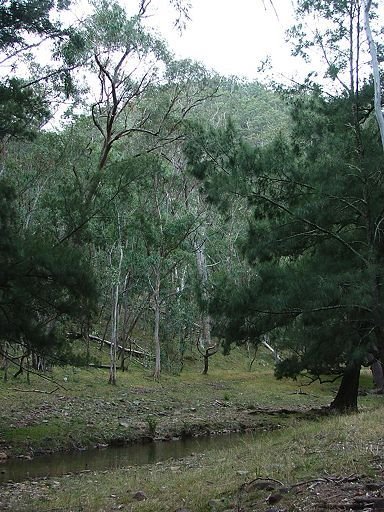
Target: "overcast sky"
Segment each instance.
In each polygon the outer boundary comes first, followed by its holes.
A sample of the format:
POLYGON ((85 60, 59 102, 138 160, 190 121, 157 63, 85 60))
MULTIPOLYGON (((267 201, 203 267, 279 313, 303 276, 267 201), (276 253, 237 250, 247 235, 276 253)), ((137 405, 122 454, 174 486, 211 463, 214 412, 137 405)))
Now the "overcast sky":
MULTIPOLYGON (((301 63, 290 56, 289 46, 284 39, 285 30, 294 23, 292 4, 291 0, 274 0, 278 17, 272 8, 269 0, 201 0, 191 0, 190 20, 184 32, 180 35, 172 26, 172 16, 168 8, 169 2, 165 0, 153 0, 152 6, 157 6, 156 12, 151 21, 158 26, 174 51, 181 57, 189 57, 203 62, 206 66, 226 75, 238 75, 253 79, 261 76, 257 70, 263 60, 269 55, 272 59, 272 63, 276 73, 291 73, 294 67, 300 67, 301 63)), ((121 3, 130 3, 126 0, 121 3)))
MULTIPOLYGON (((296 69, 302 69, 303 65, 301 61, 290 56, 290 49, 285 40, 285 32, 294 22, 292 0, 272 0, 277 12, 272 9, 271 0, 191 0, 190 19, 181 35, 174 25, 176 13, 170 6, 171 0, 152 0, 149 9, 151 15, 147 22, 158 30, 167 41, 177 57, 183 58, 188 57, 199 61, 222 74, 243 76, 249 79, 262 79, 258 70, 262 61, 267 57, 271 57, 273 67, 278 79, 278 73, 285 75, 297 75, 296 69)), ((90 7, 86 0, 75 0, 71 15, 80 18, 90 12, 90 7)), ((138 0, 118 0, 132 15, 137 12, 138 0)))

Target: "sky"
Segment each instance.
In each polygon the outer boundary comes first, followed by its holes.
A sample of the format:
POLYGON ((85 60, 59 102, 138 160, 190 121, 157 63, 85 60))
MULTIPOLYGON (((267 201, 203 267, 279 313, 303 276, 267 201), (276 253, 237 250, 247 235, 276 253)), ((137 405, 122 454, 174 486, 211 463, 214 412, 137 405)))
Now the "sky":
MULTIPOLYGON (((250 80, 256 79, 262 80, 258 69, 264 59, 271 57, 275 78, 280 78, 278 74, 287 75, 297 75, 303 68, 302 61, 291 57, 289 44, 285 40, 285 32, 294 22, 292 0, 272 0, 277 12, 271 7, 271 0, 183 0, 191 3, 190 18, 181 34, 174 26, 176 12, 170 5, 172 0, 151 0, 147 23, 164 37, 178 58, 191 58, 224 75, 235 75, 244 77, 250 80)), ((84 17, 89 9, 86 0, 77 0, 72 13, 84 17)), ((118 0, 132 15, 137 11, 138 0, 118 0)))
POLYGON ((293 71, 295 67, 300 68, 301 64, 298 59, 291 58, 289 46, 285 41, 285 31, 294 23, 293 10, 291 0, 274 0, 276 13, 268 0, 219 0, 191 0, 190 20, 181 35, 172 26, 172 13, 167 0, 153 0, 153 5, 157 6, 153 19, 153 24, 157 26, 177 55, 181 57, 190 57, 202 62, 208 67, 214 69, 224 75, 239 75, 251 79, 260 78, 259 68, 261 63, 267 56, 271 57, 273 67, 276 73, 289 74, 293 71))

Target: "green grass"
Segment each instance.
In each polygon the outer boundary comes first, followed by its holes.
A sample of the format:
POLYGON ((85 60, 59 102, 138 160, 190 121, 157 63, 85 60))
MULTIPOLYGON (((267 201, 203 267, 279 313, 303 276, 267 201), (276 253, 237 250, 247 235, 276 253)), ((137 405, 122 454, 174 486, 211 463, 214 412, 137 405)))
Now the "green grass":
MULTIPOLYGON (((137 467, 124 470, 82 474, 54 479, 59 484, 53 488, 45 481, 45 495, 48 501, 37 503, 32 499, 28 505, 30 511, 55 509, 72 510, 81 505, 83 512, 92 512, 117 509, 134 512, 173 511, 183 506, 197 512, 206 512, 212 510, 208 503, 213 499, 222 501, 221 511, 243 499, 239 490, 242 484, 257 477, 274 478, 286 484, 291 484, 305 479, 328 475, 364 474, 373 477, 377 476, 377 455, 381 453, 384 445, 382 426, 384 410, 382 406, 378 410, 347 416, 333 416, 314 422, 300 422, 282 431, 255 436, 254 440, 222 450, 218 450, 159 465, 137 467), (144 492, 148 499, 142 502, 135 501, 133 494, 139 490, 144 492)), ((17 510, 28 510, 23 506, 17 510)))
MULTIPOLYGON (((152 380, 151 371, 132 366, 128 372, 119 373, 117 386, 108 385, 108 370, 94 369, 54 368, 51 383, 32 375, 31 383, 27 384, 25 377, 0 383, 0 450, 13 454, 37 453, 47 447, 53 451, 90 446, 116 439, 134 439, 141 436, 170 433, 217 431, 249 425, 259 431, 253 440, 238 445, 152 466, 134 467, 126 470, 89 473, 39 481, 10 491, 6 502, 13 511, 80 510, 86 512, 118 509, 132 512, 173 511, 183 506, 197 512, 210 511, 209 500, 223 500, 223 509, 241 499, 238 486, 258 476, 274 478, 286 483, 325 474, 375 473, 374 458, 380 454, 384 445, 382 430, 383 416, 383 397, 370 394, 359 398, 360 415, 336 416, 303 421, 303 415, 260 413, 251 416, 248 412, 260 409, 287 409, 304 410, 330 404, 339 383, 305 386, 305 382, 286 380, 278 381, 274 378, 271 362, 267 353, 248 371, 246 357, 238 351, 227 358, 219 354, 212 358, 209 375, 201 375, 201 361, 190 358, 180 376, 163 374, 159 383, 152 380), (148 500, 139 502, 131 497, 138 489, 146 493, 148 500), (271 432, 278 424, 285 428, 271 432)), ((369 390, 372 386, 370 371, 363 370, 359 387, 369 390)))
MULTIPOLYGON (((330 384, 305 386, 305 382, 288 380, 276 381, 267 354, 254 364, 252 371, 247 370, 247 360, 238 348, 227 357, 218 354, 212 359, 209 375, 201 375, 201 361, 191 359, 180 376, 163 374, 159 383, 154 381, 150 371, 132 366, 127 372, 119 372, 117 386, 108 385, 108 370, 94 368, 90 369, 56 368, 48 375, 53 381, 43 380, 35 375, 31 375, 31 383, 27 384, 25 376, 0 383, 0 405, 2 412, 0 419, 1 451, 5 445, 9 454, 40 453, 43 448, 53 451, 90 446, 116 439, 124 438, 128 441, 147 435, 164 434, 169 426, 166 419, 174 414, 173 434, 223 430, 229 427, 236 429, 249 420, 247 415, 236 425, 235 411, 262 408, 300 408, 305 409, 330 404, 338 384, 330 384), (227 415, 229 411, 234 411, 231 418, 227 415)), ((360 410, 370 410, 378 400, 376 396, 368 395, 360 399, 360 410)), ((372 386, 369 371, 363 371, 360 385, 366 389, 372 386)), ((280 418, 270 416, 262 420, 272 425, 280 422, 280 418)))

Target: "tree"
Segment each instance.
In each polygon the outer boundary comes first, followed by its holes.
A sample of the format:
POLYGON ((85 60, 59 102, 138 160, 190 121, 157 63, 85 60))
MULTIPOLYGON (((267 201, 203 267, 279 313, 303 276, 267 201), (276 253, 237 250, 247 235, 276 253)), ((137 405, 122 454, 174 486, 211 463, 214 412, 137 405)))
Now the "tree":
POLYGON ((240 245, 253 269, 250 283, 237 282, 229 276, 224 276, 212 307, 216 317, 216 328, 229 344, 234 341, 260 343, 264 333, 274 333, 289 354, 277 366, 277 376, 297 376, 305 370, 314 378, 322 379, 323 374, 342 376, 341 386, 331 406, 340 411, 357 409, 359 367, 373 357, 382 357, 383 349, 382 301, 383 253, 380 237, 383 214, 381 202, 382 157, 377 130, 372 118, 373 104, 372 84, 360 82, 360 39, 362 31, 359 2, 299 2, 299 8, 302 15, 315 11, 331 24, 323 34, 316 30, 314 42, 307 39, 300 26, 293 33, 301 38, 296 51, 305 54, 316 43, 324 55, 328 77, 338 86, 338 92, 323 92, 324 86, 309 80, 297 91, 292 91, 292 133, 289 138, 280 137, 264 149, 252 147, 241 142, 231 126, 226 130, 197 134, 187 152, 194 172, 200 177, 213 200, 224 205, 225 198, 235 193, 247 196, 254 209, 254 216, 250 222, 248 235, 240 245))
POLYGON ((152 185, 151 190, 147 192, 138 218, 147 255, 148 269, 148 280, 151 292, 151 305, 153 312, 153 341, 155 356, 154 378, 159 380, 161 371, 161 321, 171 298, 181 295, 183 291, 181 286, 171 277, 176 277, 176 272, 190 257, 188 239, 195 230, 198 222, 193 212, 189 211, 186 204, 183 200, 181 187, 182 181, 175 171, 156 158, 153 162, 153 172, 149 179, 152 185))
POLYGON ((16 346, 22 347, 28 355, 34 350, 40 354, 60 356, 65 337, 57 327, 57 320, 79 319, 89 314, 93 307, 96 293, 91 273, 81 254, 70 247, 54 247, 50 241, 40 233, 29 235, 20 230, 15 193, 3 178, 0 183, 0 203, 2 240, 0 247, 1 268, 0 281, 0 323, 2 339, 16 346))
POLYGON ((11 78, 3 78, 0 82, 0 141, 4 144, 5 136, 15 136, 32 137, 38 128, 47 121, 50 115, 50 102, 48 98, 48 81, 55 80, 55 94, 61 90, 65 92, 66 96, 73 92, 73 84, 70 72, 76 65, 70 61, 70 54, 68 48, 82 45, 74 28, 63 28, 60 23, 51 21, 51 14, 68 8, 71 0, 10 0, 2 3, 0 7, 0 48, 1 56, 0 65, 4 71, 8 67, 11 78), (32 51, 48 43, 52 44, 48 52, 61 64, 57 69, 46 65, 41 68, 36 62, 32 51), (26 67, 33 72, 33 76, 25 79, 26 67), (17 73, 22 62, 25 66, 18 78, 17 73))
POLYGON ((58 24, 53 23, 50 18, 50 14, 53 9, 67 9, 70 4, 70 0, 61 0, 57 1, 51 0, 5 0, 0 7, 0 50, 14 48, 18 51, 28 48, 30 44, 26 38, 26 34, 33 34, 39 36, 57 36, 61 30, 58 24))
MULTIPOLYGON (((204 174, 207 185, 214 183, 215 189, 220 181, 218 175, 213 181, 212 174, 219 171, 211 166, 214 161, 227 176, 231 172, 238 190, 239 172, 243 173, 244 188, 254 208, 254 217, 250 222, 248 235, 240 245, 253 269, 249 281, 226 275, 216 286, 216 293, 212 305, 216 333, 226 339, 227 345, 235 341, 261 343, 263 334, 272 333, 289 354, 277 366, 277 376, 298 376, 305 370, 316 379, 326 374, 344 375, 340 391, 332 405, 339 410, 356 408, 358 374, 362 363, 368 361, 369 354, 379 357, 383 350, 382 327, 382 270, 383 251, 379 236, 382 219, 381 193, 381 149, 376 138, 371 136, 375 129, 371 118, 364 121, 359 140, 365 150, 356 163, 355 130, 345 131, 354 114, 349 98, 326 99, 318 93, 294 101, 293 136, 289 140, 280 139, 266 149, 248 148, 246 158, 243 150, 236 146, 229 160, 218 151, 206 163, 204 174)), ((204 160, 201 153, 196 160, 200 173, 204 160)), ((360 92, 362 98, 369 98, 370 90, 360 92)))
POLYGON ((375 113, 380 132, 382 145, 384 151, 384 114, 382 108, 382 101, 380 72, 378 50, 377 46, 374 41, 371 28, 370 17, 370 13, 372 5, 372 0, 365 0, 364 5, 364 15, 365 29, 371 57, 371 63, 374 85, 374 99, 375 113))
POLYGON ((84 209, 88 210, 90 205, 94 202, 99 187, 104 179, 113 148, 128 143, 134 148, 144 152, 154 151, 172 142, 180 136, 178 132, 182 121, 196 104, 211 96, 216 88, 209 74, 203 67, 188 61, 175 61, 164 41, 145 27, 144 22, 149 2, 140 2, 138 12, 132 17, 116 2, 111 3, 101 0, 95 4, 95 11, 84 23, 81 31, 77 35, 84 43, 75 55, 78 61, 83 63, 88 76, 88 86, 90 90, 86 101, 89 105, 94 124, 99 133, 100 145, 99 160, 84 195, 84 209))
MULTIPOLYGON (((25 357, 33 351, 43 354, 63 355, 66 349, 65 336, 61 330, 64 322, 78 320, 90 314, 95 304, 96 290, 89 265, 79 251, 67 244, 57 245, 49 232, 45 232, 37 223, 30 232, 31 217, 34 207, 27 213, 15 185, 19 177, 13 176, 6 153, 2 152, 2 170, 0 179, 2 244, 0 248, 1 269, 0 288, 0 319, 2 339, 16 347, 21 347, 25 357)), ((6 1, 0 8, 0 48, 2 52, 2 66, 38 45, 45 39, 67 40, 71 31, 64 32, 59 25, 50 21, 51 10, 67 8, 70 2, 36 1, 6 1), (31 42, 30 36, 36 36, 36 40, 31 42)), ((43 90, 38 84, 39 80, 34 80, 34 86, 25 79, 11 78, 0 83, 0 112, 1 128, 0 139, 4 150, 4 144, 10 137, 29 138, 36 136, 41 124, 49 116, 48 101, 43 90)), ((36 195, 34 205, 38 200, 40 194, 36 195)))

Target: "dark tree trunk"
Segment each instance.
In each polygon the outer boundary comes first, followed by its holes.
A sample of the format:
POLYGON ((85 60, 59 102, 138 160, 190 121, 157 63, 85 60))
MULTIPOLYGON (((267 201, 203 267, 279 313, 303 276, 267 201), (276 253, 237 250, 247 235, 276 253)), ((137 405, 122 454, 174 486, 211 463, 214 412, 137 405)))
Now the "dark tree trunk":
POLYGON ((345 370, 336 396, 330 405, 330 408, 342 413, 351 412, 357 412, 357 403, 361 362, 359 361, 355 361, 348 364, 345 370))
POLYGON ((209 366, 209 353, 207 349, 206 352, 204 355, 204 366, 203 375, 207 375, 208 374, 209 366))

